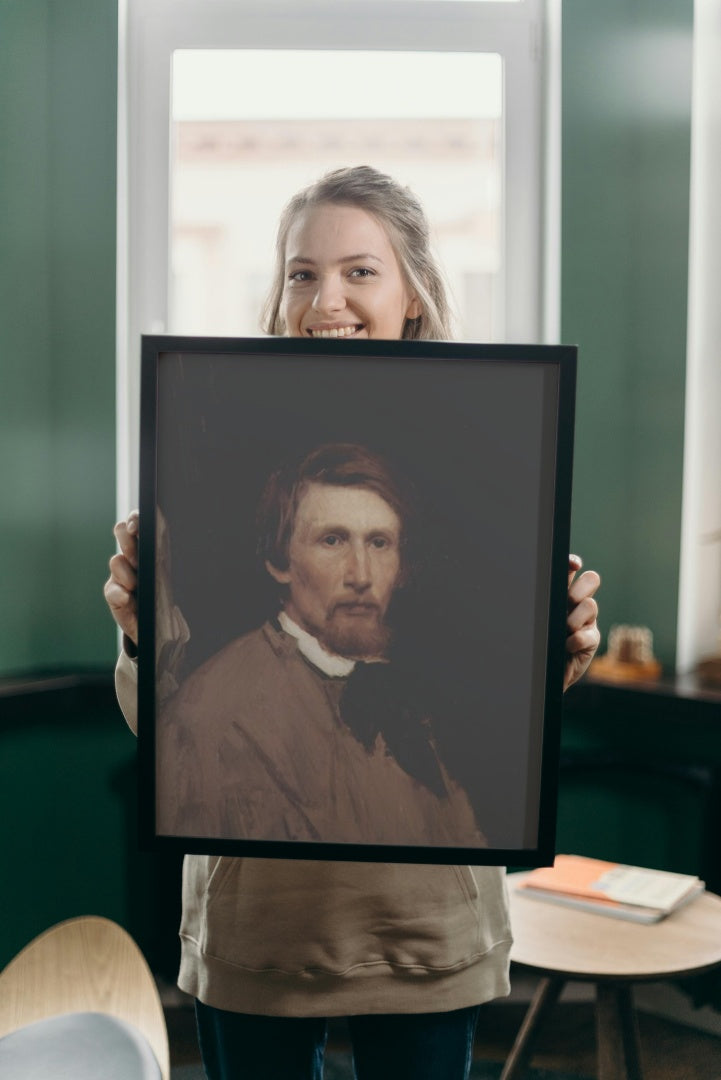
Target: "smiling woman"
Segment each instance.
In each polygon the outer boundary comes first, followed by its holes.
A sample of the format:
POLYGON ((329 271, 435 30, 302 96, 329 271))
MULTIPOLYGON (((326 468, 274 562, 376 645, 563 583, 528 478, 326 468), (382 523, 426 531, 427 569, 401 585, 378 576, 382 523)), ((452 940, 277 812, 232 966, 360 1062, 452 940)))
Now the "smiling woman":
MULTIPOLYGON (((271 377, 274 391, 246 426, 231 406, 234 432, 256 430, 287 447, 295 423, 313 424, 313 441, 360 440, 359 425, 375 435, 385 415, 387 441, 378 452, 406 470, 421 450, 430 450, 426 497, 446 491, 466 522, 465 533, 485 542, 455 578, 464 604, 447 603, 449 560, 437 560, 447 620, 421 595, 410 615, 423 610, 434 655, 426 666, 433 686, 415 672, 432 650, 416 653, 410 632, 406 647, 416 662, 409 674, 405 654, 356 637, 365 626, 382 626, 406 562, 398 497, 385 497, 376 472, 363 484, 357 469, 337 485, 326 470, 282 504, 291 507, 286 562, 279 564, 262 542, 257 545, 290 604, 232 640, 192 672, 160 706, 151 761, 156 833, 193 851, 239 839, 245 851, 277 858, 187 856, 184 868, 181 987, 196 998, 201 1047, 209 1075, 320 1076, 329 1015, 383 1019, 383 1029, 353 1034, 356 1074, 364 1080, 445 1080, 469 1075, 474 1026, 480 1003, 508 992, 509 923, 501 869, 437 866, 466 852, 483 863, 488 841, 454 754, 437 744, 434 726, 453 727, 450 706, 476 680, 477 665, 451 656, 463 618, 475 617, 478 608, 467 586, 500 555, 513 561, 513 575, 496 575, 504 587, 492 626, 507 659, 502 694, 490 696, 462 727, 484 742, 470 762, 475 767, 510 730, 508 700, 518 688, 519 654, 528 648, 516 612, 529 610, 523 626, 533 626, 538 597, 521 573, 538 558, 514 560, 515 544, 493 544, 494 513, 456 477, 455 458, 484 466, 495 421, 512 413, 498 408, 481 423, 482 394, 458 400, 472 407, 472 422, 453 425, 472 439, 466 455, 452 439, 453 468, 437 460, 438 398, 424 378, 427 423, 415 416, 415 435, 408 447, 408 383, 395 383, 388 343, 312 342, 307 335, 426 338, 450 337, 442 279, 431 256, 424 212, 410 191, 376 170, 361 167, 334 171, 291 201, 281 223, 267 329, 306 341, 268 341, 253 346, 280 359, 286 378, 266 362, 257 364, 254 392, 271 377), (309 374, 296 360, 307 349, 319 362, 312 407, 293 387, 309 374), (356 642, 320 640, 334 613, 356 642), (361 362, 326 366, 320 353, 331 344, 361 362), (331 845, 332 865, 313 861, 318 841, 331 845), (483 529, 467 527, 468 507, 483 512, 483 529), (433 866, 417 866, 419 851, 430 845, 433 866), (499 632, 501 610, 514 621, 507 635, 499 632), (510 576, 524 601, 508 602, 510 576), (392 854, 409 862, 363 861, 392 854), (345 490, 318 492, 311 482, 345 490), (447 629, 446 648, 434 648, 447 629)), ((567 615, 568 682, 579 676, 596 648, 594 574, 575 579, 576 562, 569 569, 569 598, 560 575, 559 612, 567 615)), ((124 553, 113 561, 106 595, 120 622, 135 603, 137 536, 120 523, 117 533, 124 553)), ((155 642, 143 629, 140 692, 155 711, 160 698, 152 683, 155 642)), ((135 675, 129 654, 120 660, 118 685, 129 722, 135 719, 135 675)), ((247 441, 242 449, 214 457, 213 473, 229 458, 234 472, 231 503, 238 499, 239 464, 262 455, 247 441)), ((495 353, 489 371, 502 379, 518 419, 521 388, 495 353)), ((517 778, 533 774, 531 802, 537 803, 538 769, 527 765, 536 743, 526 737, 517 778)), ((525 834, 536 831, 538 809, 510 796, 525 834)), ((219 430, 194 399, 207 447, 219 430)), ((236 608, 243 603, 235 569, 223 583, 236 608)), ((490 639, 482 645, 483 667, 497 678, 490 639)), ((523 665, 526 697, 537 677, 531 663, 523 665)), ((232 356, 213 356, 214 364, 240 371, 232 356)), ((536 543, 539 524, 513 532, 536 543)), ((503 500, 527 489, 507 480, 503 500)), ((208 548, 190 572, 201 581, 208 548)), ((534 408, 539 446, 546 418, 534 408)), ((395 344, 406 359, 421 345, 395 344)), ((159 503, 142 510, 150 529, 159 503)), ((552 371, 533 372, 544 387, 552 371)), ((458 555, 456 536, 443 553, 458 555)), ((179 418, 177 397, 166 417, 179 418)), ((158 595, 141 584, 140 596, 158 595)))
POLYGON ((440 271, 431 253, 429 231, 423 208, 414 194, 387 175, 366 166, 334 170, 295 196, 284 209, 278 232, 274 281, 266 309, 264 327, 271 335, 361 337, 384 339, 447 339, 452 337, 448 302, 440 271))

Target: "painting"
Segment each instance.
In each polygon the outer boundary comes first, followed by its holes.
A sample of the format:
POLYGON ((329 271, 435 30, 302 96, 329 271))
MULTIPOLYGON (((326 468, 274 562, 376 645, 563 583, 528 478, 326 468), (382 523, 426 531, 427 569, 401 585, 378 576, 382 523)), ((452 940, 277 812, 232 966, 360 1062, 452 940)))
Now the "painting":
POLYGON ((233 339, 156 337, 143 338, 141 410, 141 515, 139 585, 139 733, 141 841, 145 847, 206 853, 371 861, 535 865, 552 861, 564 658, 576 354, 572 347, 266 338, 233 339))

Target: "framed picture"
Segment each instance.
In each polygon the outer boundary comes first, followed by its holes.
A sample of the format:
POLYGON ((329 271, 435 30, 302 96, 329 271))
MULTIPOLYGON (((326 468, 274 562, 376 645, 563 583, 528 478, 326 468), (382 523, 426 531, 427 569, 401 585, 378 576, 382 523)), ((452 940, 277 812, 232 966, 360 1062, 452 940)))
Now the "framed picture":
POLYGON ((553 859, 565 635, 576 351, 573 347, 485 345, 285 338, 236 339, 156 337, 143 338, 141 412, 141 518, 139 568, 139 739, 142 846, 202 853, 402 862, 544 865, 553 859))

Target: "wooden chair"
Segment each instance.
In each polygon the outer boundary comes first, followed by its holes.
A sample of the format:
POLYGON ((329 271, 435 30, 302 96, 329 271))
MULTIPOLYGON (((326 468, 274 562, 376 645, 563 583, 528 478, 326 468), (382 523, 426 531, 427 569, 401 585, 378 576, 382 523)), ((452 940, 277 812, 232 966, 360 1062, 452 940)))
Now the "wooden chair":
MULTIPOLYGON (((163 1010, 153 977, 141 952, 131 937, 117 924, 103 917, 85 916, 59 923, 35 938, 0 972, 0 1063, 4 1050, 10 1052, 29 1025, 36 1025, 23 1045, 23 1051, 31 1053, 48 1027, 42 1028, 40 1023, 55 1020, 56 1028, 60 1018, 74 1019, 72 1042, 80 1048, 82 1044, 83 1018, 104 1018, 121 1039, 127 1034, 136 1047, 151 1049, 162 1080, 169 1080, 170 1069, 167 1032, 163 1010)), ((153 1074, 136 1070, 127 1075, 143 1077, 153 1074)), ((80 1066, 74 1075, 84 1075, 80 1066)))

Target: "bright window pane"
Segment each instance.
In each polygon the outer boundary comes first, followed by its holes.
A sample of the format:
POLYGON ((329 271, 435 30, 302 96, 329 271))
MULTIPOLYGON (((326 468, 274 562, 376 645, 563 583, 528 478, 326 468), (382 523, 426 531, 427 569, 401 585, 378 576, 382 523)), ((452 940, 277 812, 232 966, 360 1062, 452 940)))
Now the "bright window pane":
MULTIPOLYGON (((478 3, 492 2, 501 3, 520 3, 524 0, 461 0, 461 2, 478 3)), ((413 2, 413 0, 391 0, 391 2, 413 2)), ((356 0, 348 0, 348 2, 356 2, 356 0)), ((457 0, 449 0, 449 2, 457 2, 457 0)))
POLYGON ((171 235, 170 332, 251 335, 259 333, 259 314, 271 277, 275 228, 284 203, 300 188, 334 167, 369 163, 411 187, 423 201, 431 221, 435 250, 446 272, 458 320, 458 338, 493 341, 501 335, 503 68, 496 54, 335 51, 192 51, 174 53, 171 235))

